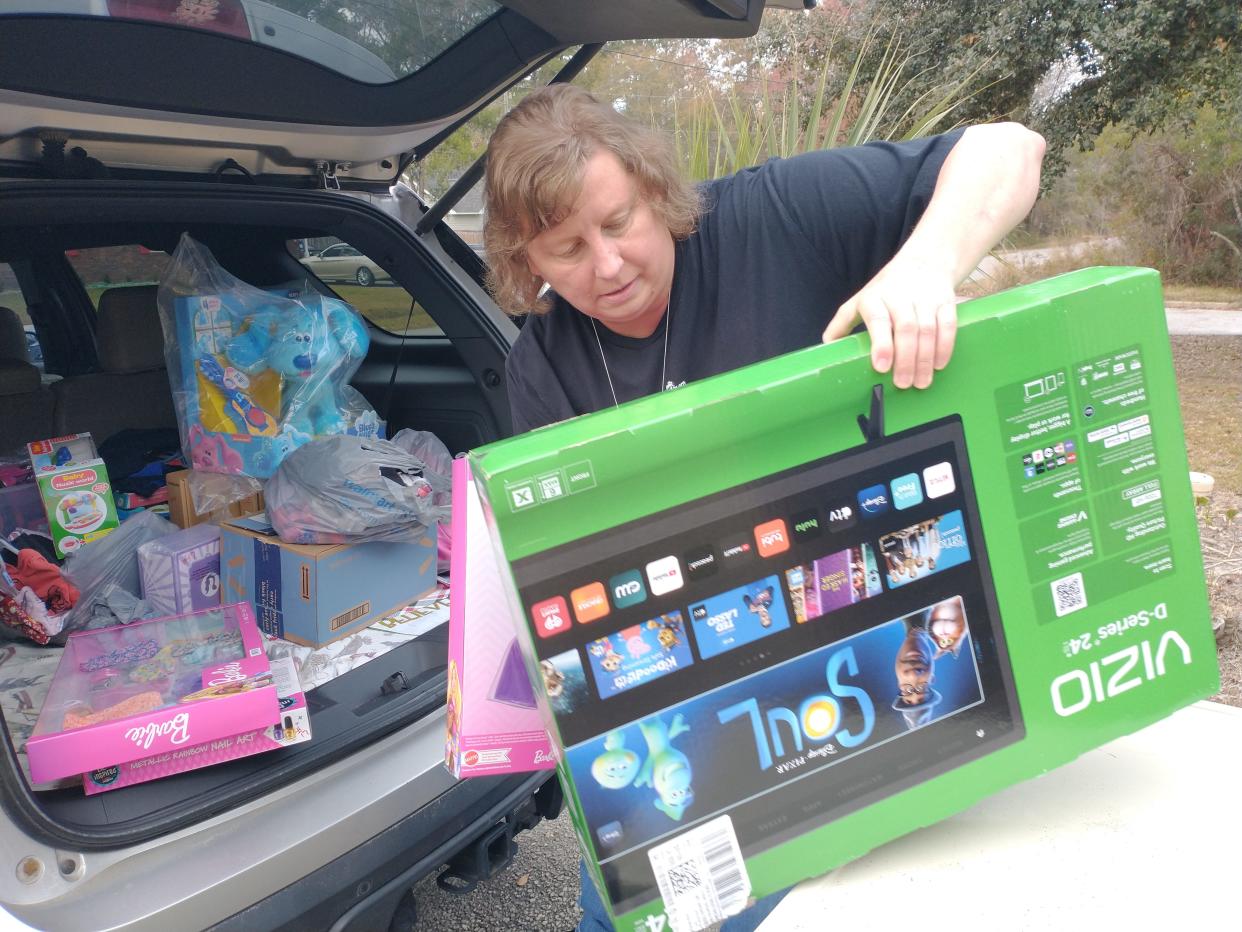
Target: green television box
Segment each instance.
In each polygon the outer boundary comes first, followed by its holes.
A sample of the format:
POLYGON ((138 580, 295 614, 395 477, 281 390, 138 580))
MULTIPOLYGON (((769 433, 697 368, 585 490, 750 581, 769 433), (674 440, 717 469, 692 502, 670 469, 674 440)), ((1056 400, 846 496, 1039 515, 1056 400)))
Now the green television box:
POLYGON ((863 336, 799 352, 473 451, 470 462, 506 572, 527 664, 560 754, 558 770, 591 874, 621 930, 699 929, 758 898, 814 876, 1213 693, 1218 672, 1159 277, 1151 270, 1097 267, 962 305, 955 358, 929 391, 885 391, 882 429, 860 430, 877 381, 863 336))

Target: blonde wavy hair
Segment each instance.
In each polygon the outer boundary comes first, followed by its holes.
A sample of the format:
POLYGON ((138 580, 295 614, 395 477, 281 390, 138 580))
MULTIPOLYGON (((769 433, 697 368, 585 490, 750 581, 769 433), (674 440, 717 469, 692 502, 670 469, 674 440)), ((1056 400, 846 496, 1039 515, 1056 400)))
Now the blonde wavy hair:
POLYGON ((552 302, 538 294, 543 284, 528 268, 526 249, 533 237, 564 219, 580 192, 585 162, 600 150, 613 153, 636 182, 640 191, 675 239, 684 239, 694 231, 702 208, 698 189, 682 177, 670 140, 613 110, 582 89, 565 83, 535 90, 501 120, 491 138, 487 152, 484 198, 486 217, 482 238, 489 267, 487 287, 500 307, 509 314, 546 313, 552 302))

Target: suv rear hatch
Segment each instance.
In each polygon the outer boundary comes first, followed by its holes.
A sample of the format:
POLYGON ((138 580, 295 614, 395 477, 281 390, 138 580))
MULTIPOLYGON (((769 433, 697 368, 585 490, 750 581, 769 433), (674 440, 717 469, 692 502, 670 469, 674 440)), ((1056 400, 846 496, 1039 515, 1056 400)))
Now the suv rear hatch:
MULTIPOLYGON (((381 210, 335 192, 286 190, 321 187, 331 178, 344 187, 386 192, 407 166, 513 83, 571 48, 618 38, 745 36, 757 30, 763 0, 616 0, 606 3, 534 0, 402 0, 368 5, 261 0, 0 0, 0 29, 5 45, 0 72, 0 260, 21 263, 80 246, 130 243, 169 251, 182 229, 212 245, 331 234, 379 258, 397 282, 426 289, 420 298, 446 336, 415 346, 379 331, 361 374, 420 365, 466 373, 485 401, 469 429, 447 442, 456 449, 495 439, 508 429, 502 393, 495 392, 512 329, 477 286, 477 260, 441 226, 421 238, 410 232, 424 208, 401 190, 378 200, 381 210), (111 180, 41 181, 61 175, 47 158, 77 145, 102 164, 111 180)), ((444 706, 446 641, 444 631, 412 641, 311 692, 314 740, 289 749, 89 798, 74 789, 33 792, 20 774, 11 742, 4 741, 0 777, 4 804, 30 834, 60 848, 86 850, 131 845, 192 824, 335 761, 444 706)), ((234 251, 234 273, 253 280, 264 265, 234 251)), ((395 426, 431 427, 421 421, 433 398, 404 421, 394 414, 395 426)), ((270 267, 266 283, 289 279, 270 267)))
POLYGON ((167 170, 208 174, 230 157, 253 175, 312 177, 330 164, 338 177, 364 183, 392 184, 410 159, 426 153, 455 126, 553 56, 575 46, 622 39, 749 35, 757 29, 763 0, 611 0, 602 4, 575 0, 407 0, 362 4, 243 0, 0 0, 5 53, 0 59, 0 164, 38 166, 44 140, 66 138, 109 166, 113 172, 167 170))

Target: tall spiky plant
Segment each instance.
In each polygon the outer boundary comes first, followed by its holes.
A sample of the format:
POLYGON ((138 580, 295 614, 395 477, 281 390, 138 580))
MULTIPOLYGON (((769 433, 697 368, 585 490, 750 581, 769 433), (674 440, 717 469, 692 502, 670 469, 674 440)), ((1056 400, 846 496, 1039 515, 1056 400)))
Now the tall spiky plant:
POLYGON ((919 95, 903 112, 896 112, 893 103, 911 82, 922 75, 906 76, 910 57, 894 37, 886 46, 872 75, 862 72, 875 38, 866 36, 838 87, 829 88, 834 62, 830 49, 817 74, 809 108, 803 115, 799 82, 805 78, 795 73, 775 101, 763 82, 758 107, 747 104, 735 90, 724 96, 723 104, 709 90, 676 113, 677 142, 684 169, 692 179, 701 180, 726 175, 775 156, 786 157, 822 148, 857 145, 876 139, 910 139, 953 128, 952 112, 984 88, 975 85, 983 67, 919 95))

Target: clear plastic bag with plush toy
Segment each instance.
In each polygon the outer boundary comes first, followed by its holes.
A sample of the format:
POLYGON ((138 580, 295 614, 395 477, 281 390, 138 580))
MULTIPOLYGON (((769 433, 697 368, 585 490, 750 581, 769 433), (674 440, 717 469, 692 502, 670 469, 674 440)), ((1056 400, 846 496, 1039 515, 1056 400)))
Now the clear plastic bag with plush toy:
POLYGON ((368 350, 369 336, 363 320, 350 305, 297 283, 264 290, 241 281, 222 268, 207 248, 184 233, 159 288, 158 301, 165 337, 165 352, 183 445, 195 471, 269 478, 287 454, 315 437, 346 435, 382 438, 382 425, 373 409, 349 383, 368 350))

